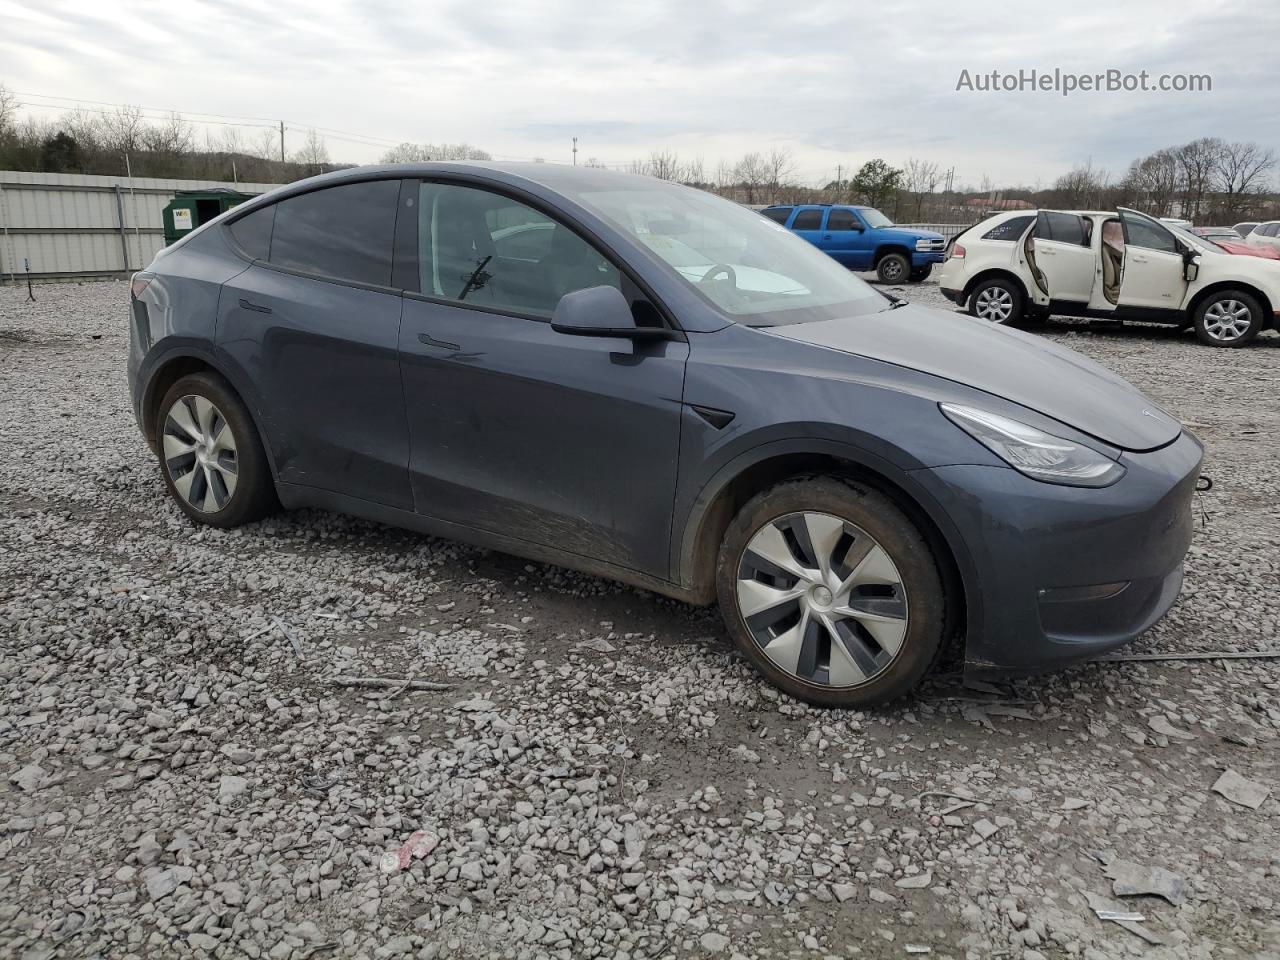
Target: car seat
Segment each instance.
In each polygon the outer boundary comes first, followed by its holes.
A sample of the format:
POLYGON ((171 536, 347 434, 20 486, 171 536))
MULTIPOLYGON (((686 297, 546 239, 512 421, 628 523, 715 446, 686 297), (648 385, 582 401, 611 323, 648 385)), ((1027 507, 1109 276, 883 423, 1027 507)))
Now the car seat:
POLYGON ((1117 304, 1123 275, 1125 248, 1122 226, 1118 220, 1108 220, 1103 224, 1101 252, 1103 275, 1103 290, 1107 300, 1113 304, 1117 304))

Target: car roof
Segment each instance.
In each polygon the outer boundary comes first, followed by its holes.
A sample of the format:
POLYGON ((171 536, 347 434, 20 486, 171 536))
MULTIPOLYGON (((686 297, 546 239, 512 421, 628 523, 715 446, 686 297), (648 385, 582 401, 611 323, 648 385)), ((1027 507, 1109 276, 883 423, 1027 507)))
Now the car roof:
POLYGON ((858 210, 863 210, 874 209, 865 205, 834 203, 796 203, 792 204, 771 204, 763 209, 792 208, 811 207, 820 208, 838 208, 858 210))

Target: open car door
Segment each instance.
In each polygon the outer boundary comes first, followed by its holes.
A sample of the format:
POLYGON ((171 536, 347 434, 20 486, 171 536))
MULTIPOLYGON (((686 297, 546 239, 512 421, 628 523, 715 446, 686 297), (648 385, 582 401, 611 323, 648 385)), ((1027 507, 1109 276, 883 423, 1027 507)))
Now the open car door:
POLYGON ((1125 248, 1118 306, 1172 311, 1181 309, 1186 294, 1187 282, 1184 277, 1183 249, 1175 235, 1156 219, 1132 210, 1120 208, 1119 217, 1123 228, 1125 248))
POLYGON ((1090 300, 1098 270, 1098 259, 1092 245, 1093 220, 1078 214, 1056 211, 1039 211, 1035 229, 1034 252, 1034 265, 1043 279, 1051 300, 1087 304, 1090 300))

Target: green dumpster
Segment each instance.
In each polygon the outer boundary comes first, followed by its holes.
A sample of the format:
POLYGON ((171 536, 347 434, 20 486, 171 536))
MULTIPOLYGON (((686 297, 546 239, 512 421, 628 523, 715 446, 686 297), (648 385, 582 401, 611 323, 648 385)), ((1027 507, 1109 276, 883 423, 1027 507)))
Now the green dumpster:
POLYGON ((253 196, 226 188, 214 188, 206 190, 194 190, 178 191, 163 212, 163 226, 166 245, 172 244, 204 223, 253 196))

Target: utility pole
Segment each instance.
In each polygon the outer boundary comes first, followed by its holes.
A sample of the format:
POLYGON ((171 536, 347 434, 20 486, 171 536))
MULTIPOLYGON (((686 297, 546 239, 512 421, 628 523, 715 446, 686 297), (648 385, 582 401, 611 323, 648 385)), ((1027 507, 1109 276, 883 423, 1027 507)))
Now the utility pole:
POLYGON ((577 142, 578 144, 578 139, 576 136, 572 138, 573 146, 572 150, 573 158, 573 165, 576 166, 576 159, 578 151, 577 142))
POLYGON ((842 164, 838 164, 837 169, 837 173, 836 182, 838 186, 842 181, 842 164))
POLYGON ((282 120, 279 125, 280 133, 280 160, 283 164, 285 161, 285 126, 282 120))

